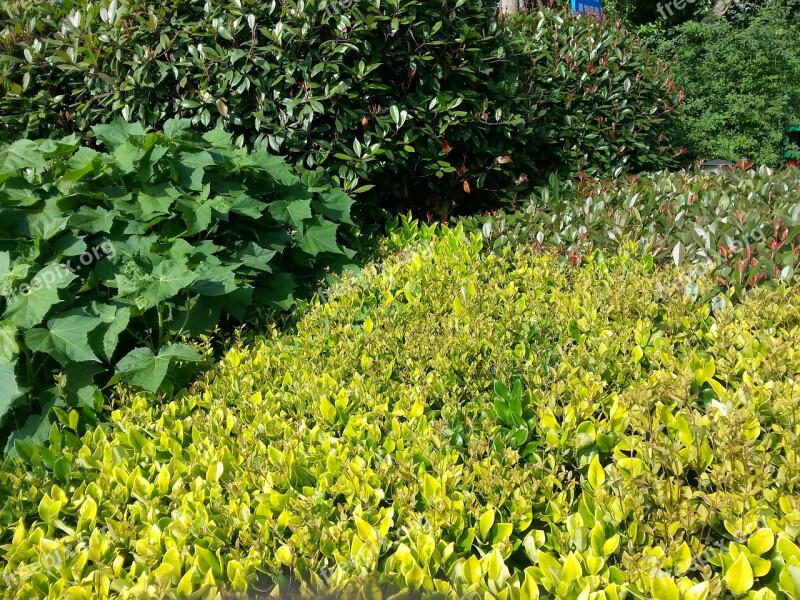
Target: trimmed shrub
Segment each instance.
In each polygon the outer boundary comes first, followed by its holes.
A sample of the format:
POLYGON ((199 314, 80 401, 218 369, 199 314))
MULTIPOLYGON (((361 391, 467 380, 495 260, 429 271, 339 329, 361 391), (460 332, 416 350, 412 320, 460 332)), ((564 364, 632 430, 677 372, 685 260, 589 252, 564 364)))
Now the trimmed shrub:
POLYGON ((0 35, 0 134, 13 138, 81 132, 117 116, 155 126, 172 116, 187 117, 200 130, 221 126, 245 145, 265 148, 307 168, 324 167, 347 192, 369 192, 361 201, 365 211, 377 197, 394 213, 412 208, 438 215, 458 205, 464 211, 473 206, 495 206, 501 198, 550 172, 667 166, 672 153, 659 138, 666 115, 677 102, 661 68, 617 28, 548 11, 510 29, 497 19, 494 3, 472 0, 444 3, 438 0, 351 0, 341 3, 313 0, 301 3, 212 0, 201 5, 192 2, 123 4, 27 1, 7 5, 0 35))
POLYGON ((521 13, 510 22, 517 44, 516 54, 529 63, 521 82, 518 101, 525 111, 525 129, 518 132, 519 139, 529 143, 520 145, 518 154, 529 164, 538 166, 538 175, 557 174, 565 178, 619 175, 624 172, 636 172, 674 166, 684 150, 673 146, 670 133, 676 120, 675 113, 681 102, 680 92, 669 76, 667 66, 643 48, 638 40, 624 29, 620 22, 573 16, 568 10, 544 10, 534 13, 521 13))
POLYGON ((692 171, 650 174, 612 182, 587 183, 563 188, 555 178, 514 213, 497 213, 462 220, 468 229, 482 231, 491 250, 501 255, 508 244, 534 245, 540 250, 557 250, 565 261, 578 262, 597 248, 613 252, 627 241, 635 241, 642 252, 650 255, 654 261, 684 263, 701 266, 724 288, 742 289, 770 278, 787 280, 796 276, 800 258, 800 170, 793 168, 776 171, 763 167, 757 170, 737 170, 719 174, 692 171))
POLYGON ((294 303, 292 292, 306 282, 314 285, 325 268, 341 266, 351 254, 337 242, 337 225, 347 222, 351 199, 340 190, 327 185, 319 172, 299 173, 265 152, 250 153, 233 145, 229 135, 217 129, 202 136, 191 132, 188 121, 168 121, 162 134, 118 121, 92 130, 105 151, 82 147, 75 136, 52 142, 23 140, 0 147, 0 417, 6 423, 5 431, 18 429, 32 411, 38 415, 26 424, 25 434, 47 437, 47 409, 54 404, 76 409, 91 419, 104 405, 100 389, 119 380, 151 391, 187 382, 179 371, 167 378, 170 363, 201 361, 201 355, 181 340, 232 326, 269 309, 287 309, 294 303))
POLYGON ((22 460, 9 461, 0 473, 0 551, 5 598, 210 597, 227 590, 232 596, 276 591, 378 597, 378 592, 442 597, 567 598, 587 597, 680 599, 795 596, 800 524, 797 377, 800 372, 800 287, 758 288, 736 306, 723 294, 713 306, 685 292, 691 284, 706 292, 714 284, 673 267, 659 272, 625 248, 618 257, 595 254, 575 269, 524 248, 486 257, 481 237, 456 230, 365 270, 360 278, 345 278, 328 303, 314 302, 292 335, 270 332, 251 346, 238 346, 194 389, 162 404, 149 395, 121 395, 110 421, 78 438, 61 411, 62 427, 51 428, 49 450, 19 443, 22 460))

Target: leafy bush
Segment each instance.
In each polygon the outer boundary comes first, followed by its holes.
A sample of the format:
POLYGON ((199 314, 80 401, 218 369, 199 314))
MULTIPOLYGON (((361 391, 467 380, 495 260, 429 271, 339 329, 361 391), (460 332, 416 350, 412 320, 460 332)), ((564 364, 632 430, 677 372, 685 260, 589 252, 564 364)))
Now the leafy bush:
POLYGON ((795 276, 800 262, 800 170, 792 168, 776 171, 763 167, 757 170, 737 170, 720 174, 686 171, 672 174, 664 172, 634 177, 627 181, 601 182, 564 188, 554 179, 514 213, 497 213, 463 220, 468 229, 482 231, 491 250, 501 254, 507 244, 535 244, 539 249, 558 250, 566 261, 578 262, 595 248, 615 250, 627 241, 634 240, 643 253, 649 253, 656 262, 672 261, 703 266, 721 286, 739 289, 757 284, 767 278, 789 279, 795 276))
POLYGON ((394 211, 412 208, 436 212, 459 206, 497 204, 497 197, 552 171, 667 165, 670 151, 658 140, 666 115, 677 100, 661 68, 619 29, 548 11, 509 29, 497 19, 494 3, 472 0, 444 3, 438 0, 349 0, 343 3, 314 0, 300 3, 211 0, 202 6, 189 2, 120 4, 26 1, 8 5, 0 42, 0 135, 29 137, 87 131, 92 125, 118 116, 156 126, 171 116, 187 117, 200 129, 222 126, 243 143, 284 155, 307 168, 323 165, 346 191, 370 192, 394 211))
POLYGON ((52 427, 50 451, 19 443, 24 461, 9 462, 0 474, 0 542, 6 598, 211 597, 220 592, 266 594, 274 589, 376 597, 376 589, 441 597, 558 598, 652 598, 668 600, 724 597, 797 598, 800 525, 797 378, 800 368, 800 287, 758 288, 736 306, 723 294, 713 307, 685 292, 691 283, 707 291, 714 281, 695 279, 674 267, 659 272, 628 251, 605 259, 597 252, 576 269, 524 248, 486 257, 480 236, 465 237, 459 229, 343 280, 329 303, 314 302, 292 336, 271 331, 252 346, 238 346, 192 391, 159 405, 148 395, 122 395, 110 421, 77 438, 64 414, 62 428, 52 427), (526 450, 505 432, 522 418, 535 445, 526 450))
MULTIPOLYGON (((319 173, 296 173, 279 158, 233 147, 229 135, 217 130, 200 137, 190 131, 188 121, 167 121, 163 134, 119 121, 93 129, 95 137, 107 147, 103 152, 81 146, 75 136, 57 141, 20 141, 0 147, 0 377, 0 420, 12 418, 5 429, 19 428, 27 415, 57 405, 73 407, 91 417, 104 403, 99 388, 119 380, 153 391, 173 383, 165 378, 170 363, 201 360, 201 354, 180 340, 239 322, 269 308, 288 308, 293 302, 292 291, 307 278, 318 276, 323 267, 336 266, 348 258, 337 240, 337 224, 347 222, 351 200, 340 190, 328 187, 319 173)), ((25 429, 46 434, 50 423, 36 416, 25 429)))
POLYGON ((695 157, 708 159, 721 158, 732 161, 747 158, 759 164, 775 165, 783 162, 786 126, 800 124, 800 39, 796 34, 800 21, 796 0, 768 0, 755 17, 744 19, 714 19, 702 22, 689 22, 669 34, 667 41, 658 49, 659 54, 673 61, 672 74, 687 95, 681 140, 695 157))
POLYGON ((662 168, 675 165, 683 150, 672 146, 669 135, 675 122, 675 112, 681 103, 679 91, 668 75, 667 66, 641 47, 641 43, 621 26, 620 22, 572 16, 568 11, 543 10, 539 12, 519 15, 512 21, 518 55, 530 63, 522 78, 517 102, 525 108, 525 128, 516 134, 523 143, 517 152, 526 162, 537 166, 540 174, 556 173, 564 177, 608 175, 662 168))

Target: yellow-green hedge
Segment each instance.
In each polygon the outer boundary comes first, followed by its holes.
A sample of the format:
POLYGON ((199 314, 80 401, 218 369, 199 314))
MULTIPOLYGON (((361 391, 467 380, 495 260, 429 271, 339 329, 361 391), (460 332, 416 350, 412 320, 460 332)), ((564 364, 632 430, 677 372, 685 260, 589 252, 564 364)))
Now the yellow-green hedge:
POLYGON ((317 595, 419 593, 451 597, 698 600, 732 595, 751 598, 800 597, 800 518, 798 440, 800 433, 800 287, 755 291, 735 307, 725 297, 699 301, 713 285, 677 270, 654 271, 649 257, 594 255, 576 268, 521 248, 501 256, 483 256, 481 239, 455 230, 394 257, 341 284, 330 303, 314 302, 293 335, 272 332, 251 346, 236 346, 204 381, 166 405, 146 395, 121 395, 109 423, 78 438, 69 431, 70 415, 61 413, 62 429, 51 431, 52 453, 28 448, 28 462, 8 462, 0 474, 0 554, 3 598, 206 597, 275 591, 317 595))

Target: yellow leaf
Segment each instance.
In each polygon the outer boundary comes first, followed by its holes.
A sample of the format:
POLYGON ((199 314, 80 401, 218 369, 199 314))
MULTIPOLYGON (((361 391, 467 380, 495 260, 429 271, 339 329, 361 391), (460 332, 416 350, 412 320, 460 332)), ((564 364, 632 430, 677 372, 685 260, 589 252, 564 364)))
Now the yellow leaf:
POLYGON ((709 591, 709 584, 706 580, 693 586, 686 591, 684 596, 684 600, 705 600, 708 595, 709 591))
POLYGON ((566 559, 562 571, 562 580, 568 584, 578 578, 582 575, 582 568, 577 558, 571 553, 566 559))
POLYGON ((740 553, 738 557, 723 578, 729 589, 736 595, 741 595, 747 592, 752 586, 754 582, 753 572, 751 566, 744 553, 740 553))
POLYGON ((597 455, 595 455, 589 467, 588 476, 589 482, 593 490, 597 490, 602 487, 605 480, 605 475, 603 467, 600 463, 597 455))
POLYGON ((655 577, 651 579, 651 593, 654 600, 679 600, 680 596, 679 590, 676 584, 672 578, 668 576, 663 576, 661 577, 655 577))
POLYGON ((489 509, 480 516, 479 521, 479 532, 481 536, 485 541, 494 523, 495 519, 495 512, 493 509, 489 509))

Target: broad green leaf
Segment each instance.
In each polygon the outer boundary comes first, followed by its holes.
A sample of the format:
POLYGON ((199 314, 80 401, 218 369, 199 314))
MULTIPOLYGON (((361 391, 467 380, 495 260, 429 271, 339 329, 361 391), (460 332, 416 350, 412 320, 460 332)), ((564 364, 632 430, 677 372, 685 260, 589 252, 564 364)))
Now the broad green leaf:
POLYGON ((268 172, 273 179, 278 183, 282 185, 293 185, 299 182, 299 178, 289 169, 282 157, 271 155, 262 151, 256 151, 240 161, 240 165, 247 165, 256 167, 268 172))
POLYGON ((42 155, 38 143, 27 139, 20 139, 9 145, 0 146, 0 174, 14 172, 23 169, 31 168, 40 169, 45 168, 47 164, 42 155))
POLYGON ((133 350, 120 360, 116 368, 117 374, 114 379, 123 381, 151 392, 157 391, 167 374, 170 362, 176 360, 195 362, 201 360, 201 356, 192 348, 184 344, 175 344, 161 349, 157 356, 148 348, 138 348, 133 350))
POLYGON ((92 362, 69 362, 65 367, 64 372, 65 378, 64 391, 66 400, 69 405, 88 409, 92 412, 97 412, 102 409, 103 397, 101 392, 95 382, 95 377, 104 372, 104 368, 96 363, 92 362))
POLYGON ((158 264, 147 279, 147 283, 141 292, 141 296, 147 300, 153 305, 157 304, 176 295, 181 290, 189 286, 194 282, 196 277, 194 273, 188 270, 185 261, 167 259, 158 264))
POLYGON ((0 364, 7 363, 11 363, 16 357, 19 351, 19 346, 17 340, 17 326, 13 323, 9 321, 0 321, 0 364))
POLYGON ((96 353, 106 361, 110 361, 117 347, 119 337, 128 327, 131 316, 131 310, 127 307, 119 307, 94 303, 92 307, 93 311, 102 322, 94 331, 89 334, 89 342, 96 353))
POLYGON ((26 343, 32 350, 49 354, 55 358, 64 365, 71 361, 81 362, 85 361, 100 362, 89 345, 88 334, 100 325, 101 321, 94 317, 79 315, 72 315, 51 319, 47 324, 47 328, 37 328, 29 330, 25 334, 26 343))
POLYGON ((273 218, 280 223, 290 224, 297 229, 302 230, 304 221, 312 217, 310 200, 280 200, 270 204, 268 209, 273 218))
POLYGON ((21 392, 18 386, 15 371, 15 363, 0 363, 0 424, 5 420, 5 416, 13 406, 14 400, 20 396, 21 392))
POLYGON ((313 256, 315 256, 322 252, 328 252, 340 254, 341 250, 336 239, 336 233, 338 225, 317 216, 315 224, 310 225, 306 230, 304 235, 300 236, 297 240, 298 246, 304 251, 313 256))
POLYGON ((52 307, 60 302, 57 286, 45 285, 37 289, 29 288, 21 289, 14 300, 9 304, 5 314, 6 318, 24 329, 31 328, 41 323, 52 307), (27 294, 22 294, 26 289, 30 289, 27 294))
POLYGON ((342 190, 338 188, 333 188, 320 194, 320 199, 313 202, 313 207, 315 211, 336 222, 340 222, 352 224, 350 217, 350 210, 354 200, 342 190))
POLYGON ((94 136, 112 150, 128 142, 131 137, 143 137, 147 134, 141 124, 137 123, 128 123, 122 119, 117 118, 111 124, 95 125, 92 129, 94 136))
POLYGON ((200 151, 198 152, 185 152, 181 154, 180 159, 176 166, 176 170, 178 175, 178 184, 189 189, 199 191, 203 189, 203 180, 206 167, 213 165, 215 161, 208 151, 200 151))

